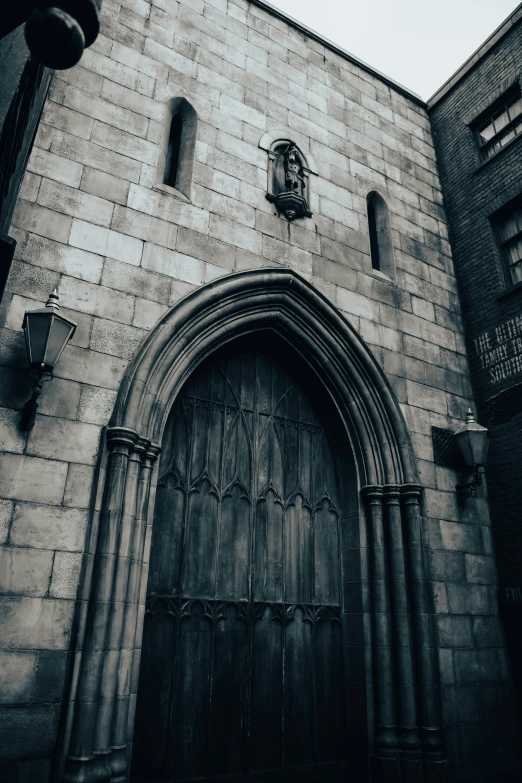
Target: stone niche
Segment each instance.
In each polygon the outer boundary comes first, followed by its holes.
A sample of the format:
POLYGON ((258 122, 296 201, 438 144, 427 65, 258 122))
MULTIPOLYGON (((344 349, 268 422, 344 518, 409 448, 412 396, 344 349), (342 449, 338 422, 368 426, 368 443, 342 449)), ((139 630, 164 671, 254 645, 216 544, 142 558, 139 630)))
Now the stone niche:
POLYGON ((268 134, 261 139, 259 146, 267 150, 269 157, 267 192, 266 199, 275 204, 279 213, 289 221, 303 217, 312 217, 312 213, 309 208, 310 198, 310 173, 316 173, 314 165, 288 132, 278 137, 268 134))

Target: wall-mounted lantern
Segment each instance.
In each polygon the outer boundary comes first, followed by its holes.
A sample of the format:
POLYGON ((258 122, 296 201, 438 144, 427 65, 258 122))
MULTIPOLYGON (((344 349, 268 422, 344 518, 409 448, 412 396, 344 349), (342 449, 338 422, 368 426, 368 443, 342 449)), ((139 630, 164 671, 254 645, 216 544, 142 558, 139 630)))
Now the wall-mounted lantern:
POLYGON ((456 488, 458 501, 461 506, 465 506, 465 501, 475 492, 476 488, 482 484, 482 477, 487 458, 489 443, 489 434, 487 429, 475 422, 471 409, 469 409, 466 416, 466 422, 454 435, 468 467, 473 470, 473 478, 469 483, 457 484, 456 488))
POLYGON ((57 290, 50 294, 45 307, 34 311, 25 312, 22 326, 24 330, 30 373, 34 380, 33 394, 24 406, 21 425, 24 430, 30 430, 34 424, 36 412, 38 405, 37 401, 43 387, 43 381, 53 379, 53 370, 67 343, 73 335, 76 328, 75 322, 58 313, 59 307, 57 290))

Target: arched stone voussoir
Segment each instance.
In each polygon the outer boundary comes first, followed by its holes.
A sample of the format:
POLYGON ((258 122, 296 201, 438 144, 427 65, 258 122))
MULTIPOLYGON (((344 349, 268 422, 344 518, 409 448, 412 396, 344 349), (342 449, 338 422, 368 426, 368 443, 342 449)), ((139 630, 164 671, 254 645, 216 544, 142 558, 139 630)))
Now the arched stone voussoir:
POLYGON ((417 483, 418 477, 409 437, 397 400, 382 370, 369 349, 350 324, 330 302, 301 276, 289 269, 276 268, 255 270, 227 275, 193 291, 170 309, 145 340, 128 368, 119 393, 110 426, 123 426, 134 430, 152 442, 160 443, 167 416, 182 385, 198 364, 213 351, 237 337, 259 330, 272 330, 292 346, 322 381, 346 424, 361 468, 363 481, 370 484, 417 483))

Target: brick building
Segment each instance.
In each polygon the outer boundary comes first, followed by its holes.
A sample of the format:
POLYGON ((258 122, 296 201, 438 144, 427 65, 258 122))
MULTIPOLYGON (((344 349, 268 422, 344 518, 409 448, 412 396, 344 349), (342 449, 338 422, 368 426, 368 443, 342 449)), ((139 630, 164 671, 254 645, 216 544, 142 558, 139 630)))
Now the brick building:
POLYGON ((460 472, 434 462, 432 427, 456 431, 473 401, 461 314, 428 110, 420 98, 259 0, 103 0, 101 35, 75 68, 54 74, 9 234, 18 242, 2 306, 1 465, 1 535, 0 770, 7 781, 246 780, 245 769, 268 780, 310 775, 310 779, 373 781, 518 781, 518 741, 510 672, 498 611, 495 562, 485 487, 460 508, 454 491, 460 472), (53 288, 77 328, 44 389, 33 429, 20 430, 20 411, 30 393, 21 323, 25 311, 42 307, 53 288))
POLYGON ((521 144, 522 118, 520 53, 522 45, 522 27, 518 8, 428 103, 434 136, 466 333, 472 383, 481 420, 490 429, 491 441, 487 472, 490 506, 501 589, 500 596, 512 653, 519 703, 522 699, 519 664, 522 647, 520 612, 522 605, 522 534, 521 519, 522 493, 522 292, 522 187, 522 148, 521 144))

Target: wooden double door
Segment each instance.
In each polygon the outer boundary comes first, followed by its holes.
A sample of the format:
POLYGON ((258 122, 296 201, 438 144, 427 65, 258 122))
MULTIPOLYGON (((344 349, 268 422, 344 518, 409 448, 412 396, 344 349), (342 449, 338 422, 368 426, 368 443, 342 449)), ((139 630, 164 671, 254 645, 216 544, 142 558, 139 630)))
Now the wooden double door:
POLYGON ((247 348, 243 343, 209 357, 192 376, 176 401, 165 432, 156 502, 133 752, 132 779, 140 782, 211 780, 251 781, 346 780, 346 748, 341 591, 341 513, 336 462, 326 431, 302 381, 286 363, 261 347, 247 348))

